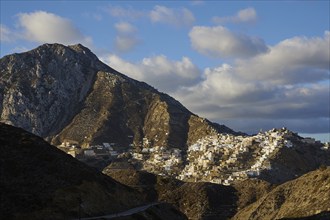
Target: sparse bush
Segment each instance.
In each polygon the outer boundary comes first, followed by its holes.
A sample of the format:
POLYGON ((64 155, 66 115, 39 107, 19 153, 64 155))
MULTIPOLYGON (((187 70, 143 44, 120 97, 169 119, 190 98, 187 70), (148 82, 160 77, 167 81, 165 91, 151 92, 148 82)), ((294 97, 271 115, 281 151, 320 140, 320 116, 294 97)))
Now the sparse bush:
POLYGON ((324 164, 322 164, 321 166, 320 164, 319 170, 322 171, 326 170, 327 168, 328 167, 324 164))

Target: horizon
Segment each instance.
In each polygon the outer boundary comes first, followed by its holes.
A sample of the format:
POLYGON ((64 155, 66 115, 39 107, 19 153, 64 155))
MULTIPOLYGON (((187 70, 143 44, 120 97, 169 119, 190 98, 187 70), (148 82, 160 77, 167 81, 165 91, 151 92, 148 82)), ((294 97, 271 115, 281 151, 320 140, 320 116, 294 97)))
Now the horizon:
POLYGON ((25 1, 1 1, 1 57, 12 53, 28 51, 44 43, 57 43, 68 45, 80 43, 87 47, 103 62, 120 72, 134 79, 146 82, 160 91, 167 93, 179 101, 191 111, 210 120, 249 134, 255 133, 261 129, 266 130, 273 128, 286 127, 304 137, 312 137, 323 142, 330 142, 329 98, 330 82, 330 46, 329 1, 301 2, 229 2, 225 1, 217 2, 200 1, 156 2, 143 1, 137 2, 125 1, 121 2, 95 1, 25 1))

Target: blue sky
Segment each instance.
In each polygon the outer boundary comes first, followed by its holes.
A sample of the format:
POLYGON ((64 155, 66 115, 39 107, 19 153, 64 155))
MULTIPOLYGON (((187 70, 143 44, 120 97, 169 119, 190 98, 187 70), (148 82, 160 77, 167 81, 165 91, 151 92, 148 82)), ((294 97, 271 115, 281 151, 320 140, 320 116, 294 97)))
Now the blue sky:
POLYGON ((329 19, 329 1, 1 1, 1 57, 16 52, 23 52, 34 48, 43 43, 61 43, 67 45, 81 43, 89 48, 104 62, 121 72, 138 80, 147 82, 161 91, 168 93, 177 99, 192 111, 201 116, 244 132, 253 133, 263 129, 286 126, 290 129, 305 135, 314 136, 323 141, 329 141, 329 64, 330 60, 329 49, 330 28, 329 19))

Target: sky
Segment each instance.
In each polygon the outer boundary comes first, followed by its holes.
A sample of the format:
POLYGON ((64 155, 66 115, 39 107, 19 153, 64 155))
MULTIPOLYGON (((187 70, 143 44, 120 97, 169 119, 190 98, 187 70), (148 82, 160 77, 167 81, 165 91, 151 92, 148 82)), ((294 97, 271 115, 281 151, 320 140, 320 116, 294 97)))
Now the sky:
POLYGON ((329 100, 330 78, 330 46, 329 1, 138 1, 1 1, 1 57, 9 54, 27 51, 45 43, 58 43, 69 45, 80 43, 89 48, 105 63, 122 73, 137 80, 146 82, 160 91, 170 94, 193 112, 212 121, 224 124, 235 130, 252 134, 262 130, 285 127, 304 136, 311 136, 324 142, 330 140, 330 104, 329 100))

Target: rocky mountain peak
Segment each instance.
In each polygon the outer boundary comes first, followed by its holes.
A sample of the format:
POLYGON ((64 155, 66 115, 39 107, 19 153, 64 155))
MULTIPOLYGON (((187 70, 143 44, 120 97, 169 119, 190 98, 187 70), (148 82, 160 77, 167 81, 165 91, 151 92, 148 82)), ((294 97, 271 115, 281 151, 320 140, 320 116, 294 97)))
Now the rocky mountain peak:
POLYGON ((57 44, 45 44, 33 50, 24 53, 5 56, 0 61, 1 70, 0 79, 0 107, 1 121, 24 129, 39 135, 56 144, 60 144, 66 141, 87 145, 105 142, 114 143, 121 147, 127 147, 133 144, 137 146, 142 145, 143 138, 150 140, 154 145, 184 148, 187 144, 197 140, 203 136, 221 131, 234 132, 224 126, 218 126, 193 114, 173 98, 158 91, 145 83, 134 80, 114 70, 100 61, 89 49, 80 44, 68 46, 57 44))
POLYGON ((24 53, 6 56, 1 59, 1 64, 0 96, 2 101, 0 105, 1 115, 1 121, 21 127, 27 130, 44 137, 50 134, 61 130, 66 120, 70 120, 79 108, 80 104, 89 91, 96 75, 98 69, 101 65, 96 56, 87 49, 80 45, 71 46, 75 49, 58 44, 45 44, 35 49, 24 53))

